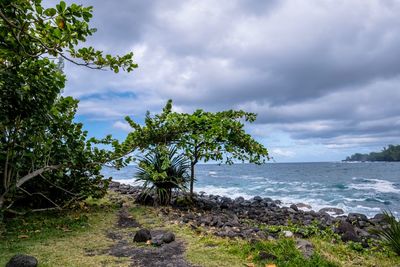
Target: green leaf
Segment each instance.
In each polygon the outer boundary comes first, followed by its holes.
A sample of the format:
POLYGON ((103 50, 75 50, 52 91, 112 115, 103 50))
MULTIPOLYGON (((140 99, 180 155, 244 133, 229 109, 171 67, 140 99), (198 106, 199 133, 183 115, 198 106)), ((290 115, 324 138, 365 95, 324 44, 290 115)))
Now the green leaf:
POLYGON ((49 8, 45 10, 44 13, 45 15, 49 16, 53 16, 57 13, 56 9, 52 8, 49 8))
POLYGON ((61 1, 59 5, 60 5, 62 12, 65 11, 66 7, 66 3, 63 1, 61 1))

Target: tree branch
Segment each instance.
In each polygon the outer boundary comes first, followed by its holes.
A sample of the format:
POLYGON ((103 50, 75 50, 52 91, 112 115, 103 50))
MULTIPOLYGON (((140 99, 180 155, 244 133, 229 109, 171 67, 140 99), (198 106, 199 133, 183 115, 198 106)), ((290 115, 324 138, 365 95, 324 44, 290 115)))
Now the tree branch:
POLYGON ((47 182, 59 189, 73 196, 77 196, 77 194, 71 192, 53 183, 47 179, 41 174, 39 175, 47 182))
POLYGON ((64 166, 60 164, 58 165, 52 165, 43 167, 28 174, 18 180, 16 184, 16 187, 19 188, 25 183, 35 177, 42 174, 43 173, 51 170, 55 170, 59 169, 64 166))
POLYGON ((36 195, 40 195, 41 196, 47 200, 55 206, 54 209, 62 210, 62 208, 49 198, 43 194, 39 192, 40 193, 31 193, 20 187, 19 189, 24 192, 30 196, 36 195))

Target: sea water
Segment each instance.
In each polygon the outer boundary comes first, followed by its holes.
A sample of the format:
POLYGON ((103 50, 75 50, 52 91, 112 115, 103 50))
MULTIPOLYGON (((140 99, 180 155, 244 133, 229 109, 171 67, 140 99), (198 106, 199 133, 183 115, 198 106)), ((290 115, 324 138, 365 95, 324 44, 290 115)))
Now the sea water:
MULTIPOLYGON (((395 215, 400 216, 400 163, 378 162, 369 163, 365 162, 359 163, 326 162, 322 163, 268 163, 263 165, 243 164, 226 165, 206 164, 196 164, 196 175, 195 192, 203 191, 209 194, 219 195, 234 198, 241 196, 247 199, 255 196, 268 197, 282 201, 283 205, 302 203, 310 205, 316 211, 324 207, 335 207, 343 209, 345 213, 354 212, 359 212, 371 217, 383 210, 391 210, 395 215)), ((136 166, 129 166, 121 170, 103 169, 103 175, 112 176, 114 180, 129 184, 138 184, 135 178, 136 166)))

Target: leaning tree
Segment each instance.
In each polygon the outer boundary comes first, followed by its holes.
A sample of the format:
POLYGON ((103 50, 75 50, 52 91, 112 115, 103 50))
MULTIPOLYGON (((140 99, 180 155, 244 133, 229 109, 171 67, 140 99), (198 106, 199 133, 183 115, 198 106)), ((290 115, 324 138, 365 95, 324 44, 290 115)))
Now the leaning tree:
POLYGON ((133 61, 133 54, 129 53, 123 56, 113 56, 81 44, 97 30, 88 26, 92 15, 92 8, 75 4, 67 5, 63 0, 54 7, 44 8, 40 0, 1 0, 0 5, 0 211, 21 204, 29 208, 51 206, 59 208, 70 200, 82 198, 88 195, 96 196, 104 194, 107 183, 100 174, 101 165, 116 157, 105 150, 97 148, 96 143, 115 143, 110 136, 101 141, 87 140, 87 132, 82 130, 82 124, 73 121, 78 101, 70 97, 61 97, 60 93, 64 86, 66 77, 53 61, 58 57, 75 64, 94 69, 110 69, 117 73, 120 69, 131 71, 138 66, 133 61))

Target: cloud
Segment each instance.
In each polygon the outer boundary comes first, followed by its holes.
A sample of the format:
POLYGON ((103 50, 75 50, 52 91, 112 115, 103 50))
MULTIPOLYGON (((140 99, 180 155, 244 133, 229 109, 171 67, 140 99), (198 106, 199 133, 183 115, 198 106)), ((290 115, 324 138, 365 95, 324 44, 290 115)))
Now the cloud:
POLYGON ((278 148, 274 148, 276 149, 272 149, 270 154, 271 154, 272 157, 277 156, 287 157, 291 157, 295 156, 295 152, 285 149, 279 148, 278 148))
MULTIPOLYGON (((177 110, 188 112, 200 107, 212 111, 239 108, 258 113, 257 128, 266 130, 274 136, 274 132, 284 133, 297 143, 308 142, 324 145, 329 148, 345 148, 359 146, 377 146, 398 140, 400 119, 400 62, 396 55, 400 54, 400 2, 371 0, 308 1, 304 0, 260 1, 202 1, 120 0, 117 5, 111 1, 80 1, 85 5, 94 5, 94 25, 99 30, 88 42, 108 52, 117 53, 133 51, 140 68, 129 74, 93 71, 67 64, 68 83, 65 93, 81 99, 79 113, 94 119, 120 120, 126 115, 143 116, 146 110, 158 112, 169 98, 173 99, 177 110)), ((261 130, 254 130, 257 135, 268 138, 261 130)))
POLYGON ((132 128, 127 122, 117 121, 113 124, 113 128, 122 130, 126 132, 131 132, 132 130, 132 128))

